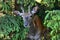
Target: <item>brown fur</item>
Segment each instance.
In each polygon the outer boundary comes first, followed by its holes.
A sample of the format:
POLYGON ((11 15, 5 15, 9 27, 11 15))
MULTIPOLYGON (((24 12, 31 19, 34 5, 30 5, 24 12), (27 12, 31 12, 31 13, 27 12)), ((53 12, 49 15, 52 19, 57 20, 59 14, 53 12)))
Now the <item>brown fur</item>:
POLYGON ((50 29, 48 29, 42 24, 42 20, 40 19, 38 15, 35 14, 33 17, 33 22, 35 29, 36 27, 39 32, 40 30, 40 34, 43 38, 44 36, 44 40, 51 40, 47 37, 50 37, 49 30, 50 29))
POLYGON ((43 26, 41 19, 37 16, 39 15, 34 15, 33 19, 33 23, 38 30, 43 31, 47 29, 43 26))

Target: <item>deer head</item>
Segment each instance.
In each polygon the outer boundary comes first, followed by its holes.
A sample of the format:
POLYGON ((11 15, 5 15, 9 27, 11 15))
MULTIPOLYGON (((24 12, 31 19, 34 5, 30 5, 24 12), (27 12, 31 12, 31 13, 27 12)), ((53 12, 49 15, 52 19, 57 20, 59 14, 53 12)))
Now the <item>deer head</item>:
POLYGON ((25 12, 23 7, 21 6, 22 13, 18 11, 14 11, 15 14, 21 16, 23 18, 24 26, 25 27, 30 27, 29 24, 30 19, 31 21, 31 16, 37 12, 38 6, 35 6, 32 10, 31 12, 30 8, 30 4, 28 7, 28 12, 27 13, 25 12))

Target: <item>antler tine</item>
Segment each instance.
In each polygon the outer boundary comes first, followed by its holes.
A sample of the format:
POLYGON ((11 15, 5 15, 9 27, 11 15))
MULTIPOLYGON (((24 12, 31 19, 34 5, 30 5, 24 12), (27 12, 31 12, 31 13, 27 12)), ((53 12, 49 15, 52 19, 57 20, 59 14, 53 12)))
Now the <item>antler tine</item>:
POLYGON ((28 7, 28 13, 30 13, 30 4, 28 7))
POLYGON ((24 9, 21 5, 21 9, 24 14, 24 9))

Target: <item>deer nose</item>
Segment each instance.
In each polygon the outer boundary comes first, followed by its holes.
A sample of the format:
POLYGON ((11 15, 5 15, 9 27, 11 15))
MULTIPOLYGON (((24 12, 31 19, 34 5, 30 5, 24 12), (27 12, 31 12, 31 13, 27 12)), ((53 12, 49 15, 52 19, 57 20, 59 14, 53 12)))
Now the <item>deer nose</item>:
POLYGON ((27 25, 28 24, 24 25, 27 26, 27 25))
POLYGON ((27 24, 24 24, 24 27, 27 27, 27 24))
POLYGON ((24 27, 27 27, 28 26, 28 22, 25 21, 24 23, 24 27))

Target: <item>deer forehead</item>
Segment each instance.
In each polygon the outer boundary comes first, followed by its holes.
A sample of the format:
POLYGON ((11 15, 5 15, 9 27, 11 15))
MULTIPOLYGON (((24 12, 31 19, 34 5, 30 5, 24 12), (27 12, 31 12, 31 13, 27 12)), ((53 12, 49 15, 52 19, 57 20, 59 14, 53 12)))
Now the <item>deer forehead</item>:
POLYGON ((21 16, 24 17, 30 17, 32 15, 28 13, 25 13, 21 16))

